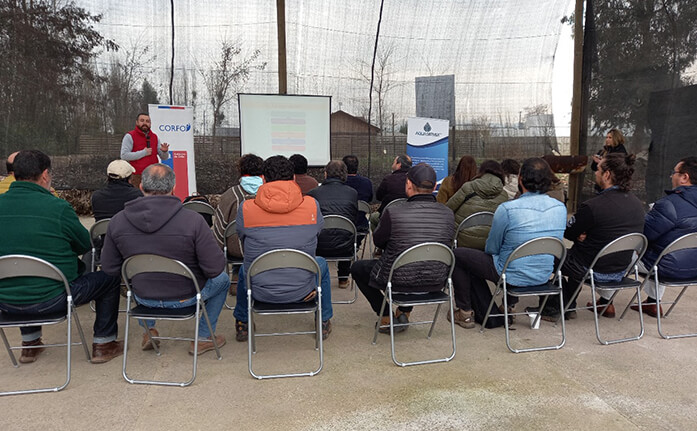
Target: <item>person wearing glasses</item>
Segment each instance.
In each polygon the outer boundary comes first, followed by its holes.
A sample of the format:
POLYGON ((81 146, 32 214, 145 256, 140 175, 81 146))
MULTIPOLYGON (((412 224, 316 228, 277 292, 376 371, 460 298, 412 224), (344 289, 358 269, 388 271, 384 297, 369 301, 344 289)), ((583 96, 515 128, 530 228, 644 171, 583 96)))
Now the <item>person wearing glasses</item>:
POLYGON ((151 122, 149 114, 140 112, 137 116, 134 129, 124 135, 122 142, 120 154, 121 159, 129 162, 134 167, 135 171, 131 177, 131 182, 137 190, 141 181, 141 175, 144 169, 153 164, 159 163, 158 154, 161 161, 169 159, 169 144, 160 142, 156 134, 151 131, 151 122), (153 148, 158 150, 153 154, 153 148))

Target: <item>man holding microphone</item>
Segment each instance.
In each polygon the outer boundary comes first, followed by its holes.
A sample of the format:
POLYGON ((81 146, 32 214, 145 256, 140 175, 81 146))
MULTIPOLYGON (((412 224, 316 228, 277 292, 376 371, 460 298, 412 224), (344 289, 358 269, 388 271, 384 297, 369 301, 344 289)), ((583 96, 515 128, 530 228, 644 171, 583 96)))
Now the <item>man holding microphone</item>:
POLYGON ((137 117, 134 130, 125 134, 122 143, 120 155, 121 159, 128 161, 134 168, 135 172, 131 177, 131 183, 137 188, 139 187, 143 170, 150 165, 158 163, 158 154, 161 160, 165 160, 169 158, 169 144, 165 143, 160 143, 156 134, 151 132, 151 122, 149 114, 145 113, 139 113, 137 117), (157 148, 157 154, 153 154, 152 147, 157 148))

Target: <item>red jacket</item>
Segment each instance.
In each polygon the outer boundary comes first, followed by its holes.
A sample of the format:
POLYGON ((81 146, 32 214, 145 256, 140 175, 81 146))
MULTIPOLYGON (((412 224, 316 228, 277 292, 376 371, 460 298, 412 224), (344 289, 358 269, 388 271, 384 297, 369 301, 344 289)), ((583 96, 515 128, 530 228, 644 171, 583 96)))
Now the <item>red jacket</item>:
MULTIPOLYGON (((151 147, 153 150, 150 156, 146 156, 138 160, 128 161, 135 168, 135 174, 139 175, 142 174, 143 170, 150 165, 158 163, 157 148, 159 140, 156 134, 151 131, 149 134, 151 147)), ((133 152, 145 149, 147 144, 145 134, 140 129, 136 128, 129 132, 133 140, 133 146, 132 150, 133 152)))

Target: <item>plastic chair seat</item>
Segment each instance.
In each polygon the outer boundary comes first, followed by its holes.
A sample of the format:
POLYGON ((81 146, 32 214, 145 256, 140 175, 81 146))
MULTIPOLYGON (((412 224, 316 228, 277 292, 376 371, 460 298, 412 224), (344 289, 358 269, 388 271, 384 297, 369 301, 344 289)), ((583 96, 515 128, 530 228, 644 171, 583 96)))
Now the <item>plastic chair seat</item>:
POLYGON ((316 300, 308 302, 288 303, 283 304, 262 302, 254 300, 252 304, 253 311, 258 314, 271 313, 296 312, 314 312, 317 308, 317 302, 316 300))
POLYGON ((510 295, 515 297, 548 295, 555 294, 559 294, 559 287, 551 281, 543 284, 531 286, 521 287, 508 287, 507 292, 510 295))
POLYGON ((394 305, 401 305, 406 306, 424 304, 431 304, 449 302, 449 297, 444 291, 435 291, 437 292, 432 292, 411 294, 394 292, 392 294, 392 301, 394 305))
POLYGON ((36 315, 34 314, 12 314, 0 312, 0 325, 25 325, 29 326, 59 323, 67 319, 66 311, 62 311, 60 312, 36 315))
POLYGON ((616 282, 595 282, 595 286, 596 290, 607 290, 624 289, 635 288, 641 285, 641 281, 636 280, 628 277, 623 277, 622 281, 616 282))
POLYGON ((663 285, 676 287, 675 286, 693 285, 697 285, 697 279, 681 279, 665 277, 660 277, 659 273, 659 283, 663 285))
POLYGON ((196 306, 194 305, 182 308, 165 308, 149 307, 139 304, 132 308, 131 307, 130 316, 134 318, 173 319, 188 319, 194 317, 196 314, 196 306))

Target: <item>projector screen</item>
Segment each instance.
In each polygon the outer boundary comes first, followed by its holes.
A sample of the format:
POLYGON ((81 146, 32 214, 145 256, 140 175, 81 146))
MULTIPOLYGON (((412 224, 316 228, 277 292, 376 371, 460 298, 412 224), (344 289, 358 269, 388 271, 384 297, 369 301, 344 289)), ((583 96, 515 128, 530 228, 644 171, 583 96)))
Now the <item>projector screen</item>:
POLYGON ((241 154, 253 153, 265 159, 274 155, 283 155, 288 157, 294 154, 301 154, 306 157, 310 166, 324 166, 331 160, 330 147, 330 128, 331 96, 323 96, 273 95, 263 94, 239 94, 241 154))

